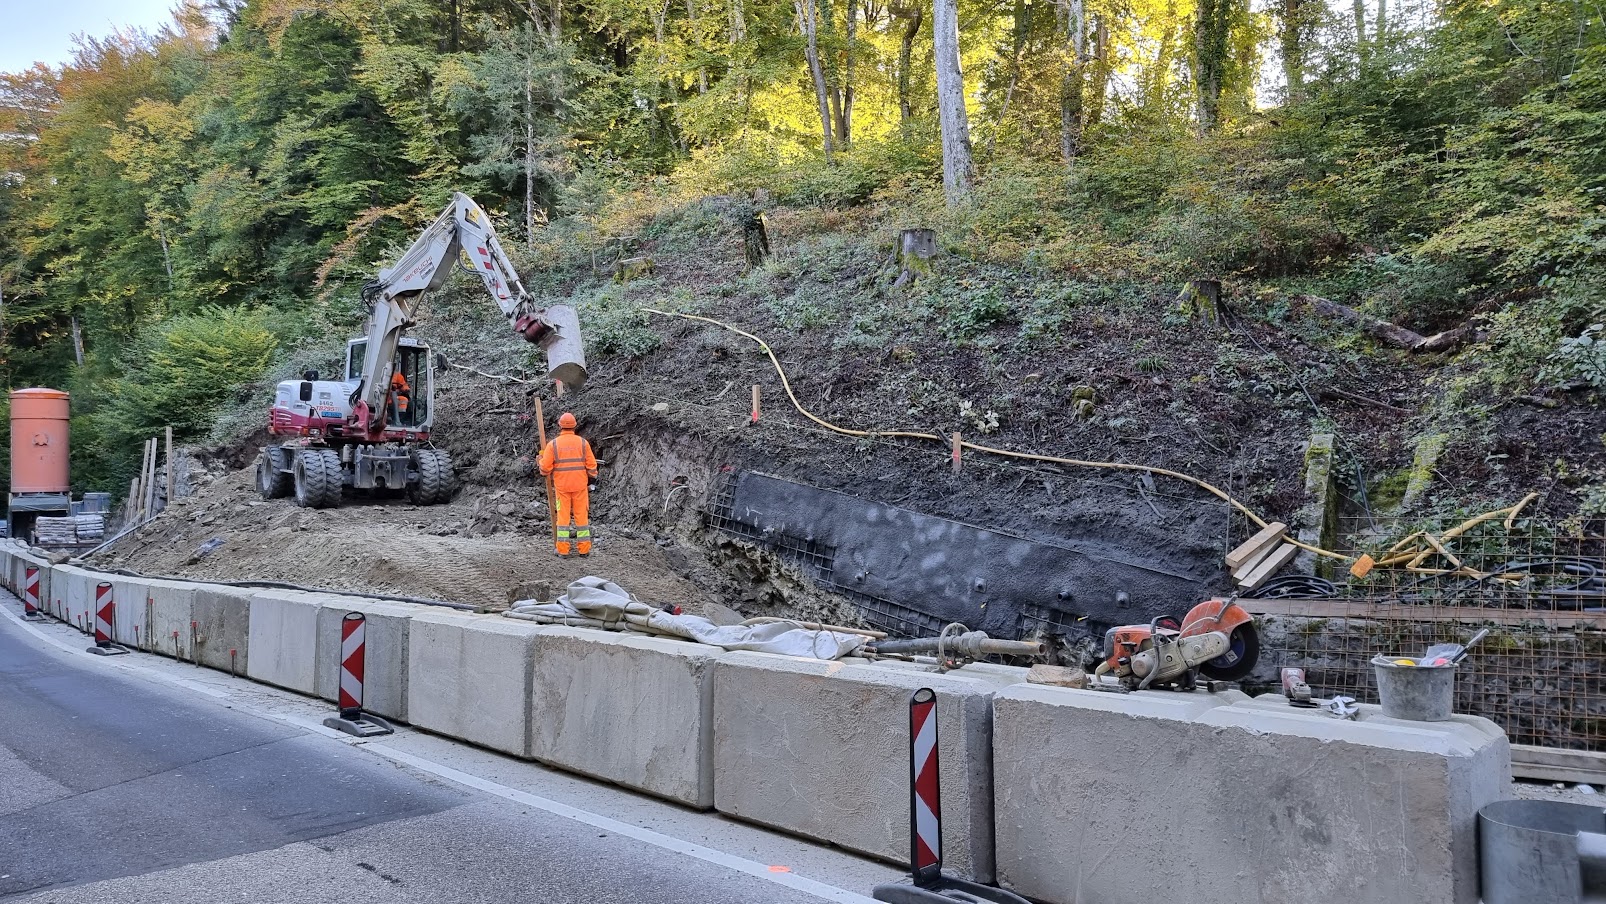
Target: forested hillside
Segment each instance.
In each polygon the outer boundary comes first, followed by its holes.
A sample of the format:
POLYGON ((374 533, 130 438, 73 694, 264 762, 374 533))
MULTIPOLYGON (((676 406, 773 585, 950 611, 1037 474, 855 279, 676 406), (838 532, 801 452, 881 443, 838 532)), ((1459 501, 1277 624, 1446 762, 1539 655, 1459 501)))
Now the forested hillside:
MULTIPOLYGON (((1195 381, 1236 380, 1258 367, 1296 395, 1324 374, 1316 364, 1237 363, 1170 301, 1186 279, 1219 278, 1239 319, 1272 326, 1316 317, 1305 296, 1328 299, 1426 336, 1468 325, 1463 344, 1428 354, 1378 347, 1342 320, 1307 342, 1349 359, 1351 395, 1371 396, 1370 373, 1405 379, 1378 360, 1411 362, 1408 435, 1450 428, 1468 459, 1505 457, 1485 446, 1516 404, 1540 439, 1558 408, 1598 424, 1606 365, 1606 25, 1597 4, 1548 0, 1419 3, 1210 0, 576 0, 217 0, 184 4, 166 31, 87 38, 72 64, 0 76, 0 383, 65 387, 73 393, 77 489, 126 489, 144 438, 170 423, 192 440, 213 432, 220 411, 248 400, 265 374, 321 353, 361 321, 356 289, 459 189, 490 208, 534 291, 580 301, 597 361, 651 352, 664 325, 638 319, 631 305, 746 294, 786 302, 773 318, 794 331, 828 329, 826 348, 878 350, 919 371, 898 349, 964 349, 985 361, 1004 341, 1045 360, 1073 360, 1084 336, 1132 322, 1178 327, 1131 344, 1137 372, 1170 380, 1169 367, 1210 358, 1195 381), (603 290, 613 258, 652 243, 693 258, 755 210, 769 213, 779 258, 736 287, 676 286, 669 266, 646 292, 603 290), (920 315, 872 278, 899 227, 935 228, 946 263, 914 290, 920 315), (820 278, 814 289, 795 284, 801 267, 820 278)), ((1521 476, 1568 485, 1551 507, 1606 513, 1597 434, 1551 446, 1521 476)), ((960 418, 989 431, 985 400, 960 418)))

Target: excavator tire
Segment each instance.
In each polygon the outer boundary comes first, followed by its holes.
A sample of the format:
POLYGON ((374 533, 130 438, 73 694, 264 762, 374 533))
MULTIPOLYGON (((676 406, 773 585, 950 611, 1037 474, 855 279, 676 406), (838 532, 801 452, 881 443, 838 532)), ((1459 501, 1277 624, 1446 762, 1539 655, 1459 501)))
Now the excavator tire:
POLYGON ((338 453, 329 449, 303 449, 297 457, 294 469, 294 484, 295 502, 298 506, 318 509, 338 507, 341 501, 343 482, 342 470, 338 453))
POLYGON ((446 451, 425 449, 417 452, 418 481, 408 488, 409 497, 415 504, 426 505, 445 503, 455 495, 458 487, 454 468, 450 456, 446 451))
POLYGON ((264 448, 258 462, 257 475, 257 485, 260 493, 264 499, 274 499, 288 496, 294 491, 294 475, 288 472, 287 457, 288 453, 277 445, 264 448))

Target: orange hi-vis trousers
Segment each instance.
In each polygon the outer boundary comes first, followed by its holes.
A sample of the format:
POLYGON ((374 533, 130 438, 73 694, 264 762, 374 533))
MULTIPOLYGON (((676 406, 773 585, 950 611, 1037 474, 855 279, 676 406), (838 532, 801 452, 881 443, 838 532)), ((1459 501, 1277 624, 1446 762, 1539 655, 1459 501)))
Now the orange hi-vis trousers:
POLYGON ((556 491, 556 553, 566 556, 571 553, 571 539, 581 556, 591 553, 592 543, 588 519, 588 491, 583 488, 576 492, 556 491))

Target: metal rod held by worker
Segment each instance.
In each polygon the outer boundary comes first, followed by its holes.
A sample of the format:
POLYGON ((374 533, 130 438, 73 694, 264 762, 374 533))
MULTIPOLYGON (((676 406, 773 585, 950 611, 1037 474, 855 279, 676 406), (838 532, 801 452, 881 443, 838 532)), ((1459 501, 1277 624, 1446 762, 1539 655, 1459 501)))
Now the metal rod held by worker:
MULTIPOLYGON (((539 443, 535 461, 536 473, 540 475, 540 458, 544 453, 547 443, 543 404, 540 398, 534 398, 539 443)), ((557 538, 557 529, 554 488, 551 475, 541 475, 544 481, 549 524, 552 534, 554 545, 557 538)))

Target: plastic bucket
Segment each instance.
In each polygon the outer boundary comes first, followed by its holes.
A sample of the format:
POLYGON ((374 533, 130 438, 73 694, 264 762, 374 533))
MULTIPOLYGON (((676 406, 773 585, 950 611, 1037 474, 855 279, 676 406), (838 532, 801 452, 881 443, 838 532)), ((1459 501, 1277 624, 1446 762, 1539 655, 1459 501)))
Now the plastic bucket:
POLYGON ((1397 665, 1390 659, 1380 655, 1372 660, 1377 682, 1383 715, 1392 718, 1417 721, 1448 721, 1453 715, 1455 666, 1425 667, 1397 665))

